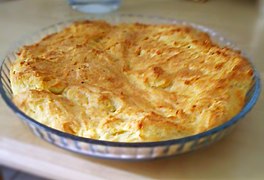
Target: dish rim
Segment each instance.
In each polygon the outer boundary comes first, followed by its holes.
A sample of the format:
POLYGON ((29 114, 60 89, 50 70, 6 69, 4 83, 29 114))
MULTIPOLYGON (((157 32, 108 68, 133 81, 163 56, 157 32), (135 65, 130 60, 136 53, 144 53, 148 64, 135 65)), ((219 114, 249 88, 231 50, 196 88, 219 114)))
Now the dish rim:
MULTIPOLYGON (((2 60, 0 70, 0 93, 2 97, 5 102, 9 107, 19 118, 47 131, 62 137, 76 141, 98 145, 110 146, 115 147, 148 147, 165 146, 187 142, 202 138, 216 133, 225 129, 234 124, 243 118, 253 107, 256 103, 260 95, 261 89, 261 83, 259 74, 255 68, 253 64, 249 58, 246 59, 250 64, 254 72, 253 77, 254 85, 250 88, 254 88, 253 89, 252 95, 249 100, 244 106, 239 113, 232 118, 221 125, 201 133, 177 139, 173 139, 161 141, 147 142, 117 142, 101 140, 82 137, 74 135, 54 129, 37 121, 32 118, 28 116, 18 108, 8 96, 5 91, 3 83, 2 76, 3 67, 8 56, 16 51, 19 47, 13 47, 0 59, 2 60)), ((186 25, 195 26, 195 28, 201 31, 207 32, 210 36, 211 39, 213 39, 211 32, 216 33, 220 37, 226 39, 218 33, 208 27, 197 24, 191 22, 185 21, 169 18, 153 16, 123 14, 118 16, 119 18, 132 17, 138 18, 142 17, 152 19, 154 18, 170 22, 171 20, 171 24, 181 24, 186 23, 186 25)), ((17 41, 17 44, 21 47, 25 42, 28 38, 32 37, 51 28, 62 24, 71 23, 78 20, 85 20, 94 19, 92 15, 91 17, 83 17, 81 18, 62 21, 40 29, 34 33, 31 34, 17 41)), ((225 45, 234 49, 238 46, 232 47, 233 43, 230 45, 225 45)), ((99 17, 98 19, 109 21, 109 20, 99 17)), ((52 33, 50 31, 47 35, 52 33)), ((156 24, 161 24, 160 22, 156 24)), ((231 41, 226 41, 229 43, 231 41)))

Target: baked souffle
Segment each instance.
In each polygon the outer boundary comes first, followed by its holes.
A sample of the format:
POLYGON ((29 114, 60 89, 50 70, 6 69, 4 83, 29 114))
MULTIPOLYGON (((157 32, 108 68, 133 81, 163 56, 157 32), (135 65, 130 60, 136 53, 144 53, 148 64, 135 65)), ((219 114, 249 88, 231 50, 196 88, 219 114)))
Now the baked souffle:
POLYGON ((133 23, 111 24, 104 21, 79 21, 56 33, 48 35, 38 42, 21 48, 10 72, 12 89, 14 95, 13 102, 26 114, 37 121, 55 129, 78 136, 101 140, 121 142, 143 142, 158 141, 181 138, 203 132, 220 125, 224 123, 240 112, 245 102, 246 95, 253 83, 253 70, 247 59, 238 52, 227 47, 222 47, 213 42, 208 34, 188 26, 180 25, 161 25, 133 23))

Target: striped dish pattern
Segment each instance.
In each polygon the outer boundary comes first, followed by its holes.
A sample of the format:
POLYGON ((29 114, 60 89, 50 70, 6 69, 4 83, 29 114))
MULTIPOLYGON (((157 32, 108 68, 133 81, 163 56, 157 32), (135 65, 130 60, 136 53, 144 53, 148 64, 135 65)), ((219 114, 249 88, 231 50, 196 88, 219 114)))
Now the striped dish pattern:
POLYGON ((223 130, 205 137, 189 141, 172 144, 166 144, 158 146, 150 147, 127 147, 109 146, 98 144, 94 144, 80 141, 61 136, 55 133, 50 132, 29 122, 25 121, 26 125, 32 130, 34 134, 44 140, 61 148, 69 150, 78 153, 90 156, 101 157, 113 159, 151 159, 159 157, 165 157, 184 153, 192 151, 202 147, 205 147, 219 140, 231 131, 235 126, 230 126, 223 130))

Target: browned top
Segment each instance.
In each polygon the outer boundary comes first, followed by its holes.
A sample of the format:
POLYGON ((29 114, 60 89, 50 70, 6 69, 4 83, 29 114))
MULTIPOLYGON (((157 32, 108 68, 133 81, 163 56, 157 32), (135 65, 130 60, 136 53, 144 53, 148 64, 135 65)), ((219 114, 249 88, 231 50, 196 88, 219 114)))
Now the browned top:
POLYGON ((205 131, 221 124, 228 120, 240 111, 244 104, 246 94, 252 83, 252 70, 248 62, 239 53, 228 48, 223 48, 211 42, 210 38, 206 33, 200 32, 190 27, 174 25, 162 25, 128 24, 111 25, 102 21, 86 21, 75 23, 62 31, 48 36, 37 43, 30 46, 26 46, 21 49, 18 59, 13 66, 11 73, 12 88, 15 95, 14 101, 24 112, 38 121, 56 129, 80 136, 103 140, 129 142, 156 141, 183 137, 205 131))

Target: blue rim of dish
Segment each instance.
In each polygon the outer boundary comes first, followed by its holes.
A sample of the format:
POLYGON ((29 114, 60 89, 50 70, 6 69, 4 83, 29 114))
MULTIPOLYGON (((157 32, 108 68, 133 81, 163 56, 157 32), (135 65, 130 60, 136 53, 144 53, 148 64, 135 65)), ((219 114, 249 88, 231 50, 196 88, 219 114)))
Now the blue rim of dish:
MULTIPOLYGON (((48 132, 73 140, 96 145, 100 145, 116 147, 150 147, 163 146, 167 146, 175 144, 179 144, 199 139, 204 137, 209 136, 225 129, 233 125, 244 117, 253 107, 256 103, 260 95, 261 89, 261 83, 259 73, 258 73, 250 60, 248 60, 254 72, 253 80, 254 82, 252 95, 250 99, 244 106, 240 112, 235 116, 223 124, 204 132, 194 135, 182 138, 162 141, 150 142, 116 142, 100 140, 93 139, 89 138, 81 137, 66 133, 52 128, 40 123, 33 119, 28 116, 19 109, 12 101, 7 95, 3 87, 2 76, 2 72, 4 62, 5 64, 6 57, 12 52, 9 52, 2 60, 0 71, 0 91, 1 95, 5 102, 21 119, 26 121, 48 132)), ((48 29, 55 25, 51 25, 38 31, 39 32, 48 29)), ((178 21, 178 20, 166 18, 156 17, 155 18, 159 18, 165 20, 171 20, 178 21)), ((62 22, 55 24, 57 25, 63 23, 62 22)), ((154 17, 150 16, 146 18, 152 18, 154 17)), ((68 21, 63 22, 72 22, 72 20, 68 21)), ((206 28, 208 31, 212 29, 206 28)), ((188 24, 193 25, 193 22, 188 24)), ((139 14, 138 17, 142 17, 139 14)), ((126 16, 131 16, 130 14, 126 16)), ((200 27, 204 27, 199 25, 198 25, 200 27)))

